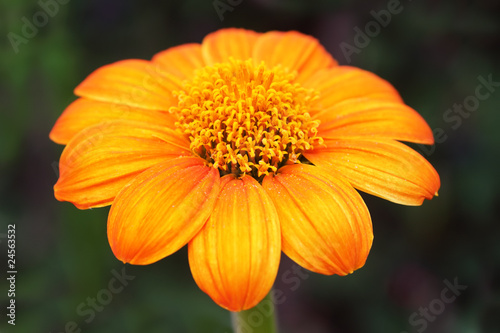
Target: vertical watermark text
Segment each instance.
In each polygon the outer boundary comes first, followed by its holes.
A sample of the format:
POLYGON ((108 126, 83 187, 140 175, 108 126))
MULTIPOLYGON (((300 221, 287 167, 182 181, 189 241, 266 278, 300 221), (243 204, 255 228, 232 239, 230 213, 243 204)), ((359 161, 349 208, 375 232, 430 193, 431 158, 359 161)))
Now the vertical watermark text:
MULTIPOLYGON (((8 299, 7 306, 7 311, 6 315, 8 324, 12 325, 16 325, 16 279, 17 275, 16 258, 16 224, 9 224, 7 227, 7 264, 6 279, 8 282, 8 286, 7 295, 8 299)), ((6 234, 1 234, 4 236, 6 234)))

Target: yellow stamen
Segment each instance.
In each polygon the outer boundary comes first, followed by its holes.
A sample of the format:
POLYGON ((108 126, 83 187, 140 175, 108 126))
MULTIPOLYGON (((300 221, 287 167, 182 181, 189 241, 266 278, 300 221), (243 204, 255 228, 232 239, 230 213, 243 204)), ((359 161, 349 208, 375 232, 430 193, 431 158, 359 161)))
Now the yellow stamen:
POLYGON ((197 71, 194 80, 185 82, 182 91, 175 92, 179 104, 169 110, 179 118, 175 125, 191 139, 190 147, 193 153, 205 159, 210 167, 218 168, 222 175, 232 173, 236 175, 249 174, 257 179, 275 172, 287 162, 300 163, 301 152, 322 144, 324 140, 316 134, 319 121, 312 119, 308 112, 312 101, 317 98, 318 93, 311 89, 306 89, 297 83, 292 83, 297 73, 291 73, 279 66, 268 70, 264 64, 254 67, 252 60, 242 61, 230 59, 229 62, 208 66, 197 71))

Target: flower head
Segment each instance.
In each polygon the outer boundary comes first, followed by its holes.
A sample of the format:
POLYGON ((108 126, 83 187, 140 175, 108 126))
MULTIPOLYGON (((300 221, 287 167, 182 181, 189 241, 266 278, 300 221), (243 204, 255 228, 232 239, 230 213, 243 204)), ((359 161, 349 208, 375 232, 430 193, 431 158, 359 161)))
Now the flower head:
POLYGON ((316 95, 314 89, 306 89, 294 81, 296 74, 277 66, 269 70, 263 61, 259 66, 253 66, 252 60, 241 61, 229 57, 229 62, 206 67, 197 71, 194 79, 185 83, 182 90, 175 94, 179 100, 178 105, 171 108, 170 112, 176 115, 178 120, 177 124, 190 138, 190 149, 196 155, 205 159, 211 167, 218 168, 222 175, 230 174, 239 175, 248 174, 261 181, 264 175, 273 174, 289 160, 296 162, 302 151, 309 150, 323 141, 317 134, 318 120, 312 119, 309 113, 310 105, 316 95))
POLYGON ((114 254, 124 262, 143 265, 158 261, 188 244, 191 271, 198 286, 222 307, 235 311, 252 308, 267 294, 275 280, 282 251, 301 266, 318 273, 346 275, 364 265, 373 240, 370 214, 356 189, 402 204, 418 205, 435 195, 440 186, 439 175, 425 159, 400 141, 433 144, 432 132, 422 117, 404 103, 398 93, 389 83, 375 75, 357 68, 339 65, 314 38, 295 32, 269 32, 263 34, 241 29, 224 29, 208 35, 201 44, 188 44, 171 48, 156 55, 150 60, 125 60, 102 67, 85 79, 74 91, 80 97, 64 111, 49 135, 53 141, 66 145, 60 160, 60 177, 54 188, 57 200, 72 202, 81 209, 111 205, 108 221, 108 238, 114 254))

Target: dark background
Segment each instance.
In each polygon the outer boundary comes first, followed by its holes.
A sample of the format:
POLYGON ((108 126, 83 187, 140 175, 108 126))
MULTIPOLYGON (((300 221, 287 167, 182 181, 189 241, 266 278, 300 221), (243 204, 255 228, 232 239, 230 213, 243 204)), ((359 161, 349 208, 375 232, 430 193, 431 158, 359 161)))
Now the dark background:
POLYGON ((275 288, 283 293, 278 307, 281 332, 344 332, 428 332, 451 333, 500 332, 500 264, 499 227, 500 205, 498 168, 500 140, 500 87, 495 87, 488 97, 452 121, 443 118, 448 109, 473 99, 481 77, 500 83, 500 54, 494 50, 500 45, 500 1, 403 1, 387 26, 377 31, 348 60, 340 45, 355 46, 356 28, 362 31, 374 17, 372 13, 387 9, 390 1, 335 1, 233 0, 232 11, 226 11, 221 21, 211 0, 166 1, 76 0, 60 5, 56 13, 15 51, 6 34, 12 32, 22 37, 23 17, 30 21, 43 9, 35 0, 2 1, 0 5, 0 113, 0 298, 1 302, 0 332, 90 332, 231 332, 229 314, 198 289, 190 274, 186 249, 150 266, 125 266, 126 273, 135 278, 108 300, 108 282, 124 267, 112 254, 106 238, 107 208, 81 211, 70 204, 56 201, 51 188, 57 179, 57 162, 63 147, 49 141, 48 133, 63 109, 75 98, 72 89, 97 67, 122 59, 133 58, 149 59, 154 53, 175 45, 201 41, 206 34, 223 27, 243 27, 263 32, 270 30, 297 30, 317 37, 342 65, 350 64, 369 70, 390 81, 400 92, 406 103, 418 110, 439 135, 436 146, 423 150, 414 145, 438 170, 442 183, 438 197, 420 207, 405 207, 363 194, 372 215, 375 238, 366 266, 348 277, 326 276, 293 270, 294 264, 283 258, 275 288), (6 237, 8 224, 16 224, 16 326, 7 325, 6 237), (455 280, 468 287, 443 309, 439 308, 441 292, 455 280), (409 320, 413 313, 430 305, 439 313, 434 319, 412 324, 409 320), (97 297, 107 303, 92 310, 88 299, 97 297))

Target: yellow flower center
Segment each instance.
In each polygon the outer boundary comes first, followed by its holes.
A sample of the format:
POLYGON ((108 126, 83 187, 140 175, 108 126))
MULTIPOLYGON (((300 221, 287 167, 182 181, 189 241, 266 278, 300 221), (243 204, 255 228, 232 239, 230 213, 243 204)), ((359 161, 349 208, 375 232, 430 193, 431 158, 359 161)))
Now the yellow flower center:
POLYGON ((258 179, 277 170, 286 163, 300 163, 301 153, 323 142, 322 138, 317 136, 318 120, 312 120, 308 112, 312 101, 317 98, 318 93, 311 89, 306 89, 294 81, 296 74, 278 66, 268 70, 263 63, 254 67, 252 60, 238 61, 232 59, 228 62, 205 67, 197 71, 193 80, 184 83, 182 91, 175 92, 179 104, 169 110, 179 118, 176 124, 181 131, 189 136, 191 149, 194 154, 201 157, 207 161, 207 165, 219 169, 221 175, 232 173, 238 176, 245 174, 249 174, 258 179))

